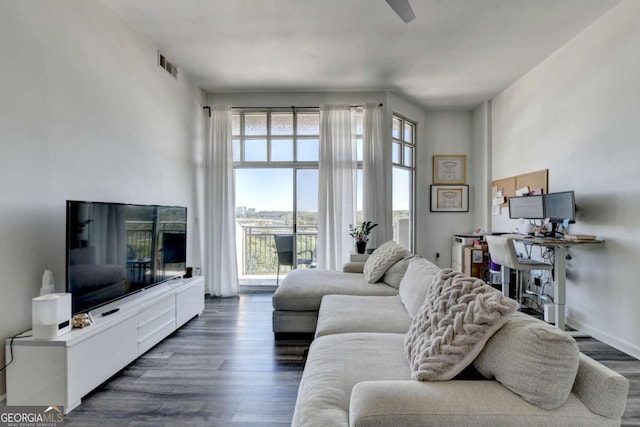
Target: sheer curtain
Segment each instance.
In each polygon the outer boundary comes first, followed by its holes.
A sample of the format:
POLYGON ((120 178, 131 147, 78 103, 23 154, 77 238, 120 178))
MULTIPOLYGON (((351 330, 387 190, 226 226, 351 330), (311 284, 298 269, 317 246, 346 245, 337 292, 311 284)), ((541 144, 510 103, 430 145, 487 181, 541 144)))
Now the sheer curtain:
POLYGON ((351 108, 347 105, 325 105, 320 107, 320 148, 318 206, 319 210, 318 228, 317 258, 319 267, 336 270, 341 269, 343 264, 347 261, 354 244, 352 237, 348 235, 349 225, 354 223, 355 217, 355 184, 356 180, 355 143, 353 132, 351 108))
POLYGON ((235 204, 235 184, 232 159, 231 120, 231 108, 226 106, 213 106, 211 110, 204 151, 204 193, 203 197, 204 231, 202 248, 203 252, 203 274, 205 275, 207 292, 214 296, 232 296, 238 294, 238 275, 236 249, 235 204))
POLYGON ((392 238, 391 225, 391 219, 389 213, 386 187, 387 179, 386 173, 387 169, 384 154, 384 147, 385 141, 383 129, 383 117, 382 110, 378 103, 367 103, 364 108, 363 127, 363 207, 364 219, 379 224, 373 231, 369 239, 368 248, 375 248, 392 238))

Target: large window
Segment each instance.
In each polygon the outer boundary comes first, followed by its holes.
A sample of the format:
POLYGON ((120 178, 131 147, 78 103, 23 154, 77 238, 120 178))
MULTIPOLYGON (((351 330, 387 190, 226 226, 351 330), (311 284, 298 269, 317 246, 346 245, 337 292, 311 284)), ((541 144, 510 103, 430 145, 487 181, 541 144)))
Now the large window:
POLYGON ((416 124, 403 117, 394 114, 392 120, 392 209, 393 237, 396 242, 413 250, 414 230, 414 188, 416 133, 416 124))
MULTIPOLYGON (((315 266, 318 213, 318 180, 320 125, 320 114, 318 110, 268 111, 245 110, 233 112, 232 120, 233 158, 236 176, 236 216, 242 240, 241 269, 241 278, 252 279, 258 276, 278 276, 280 280, 291 268, 315 266), (274 242, 283 236, 293 236, 295 256, 286 265, 274 242)), ((356 221, 362 221, 362 195, 363 123, 363 112, 354 110, 352 123, 355 123, 353 134, 358 164, 356 197, 357 211, 356 221)))

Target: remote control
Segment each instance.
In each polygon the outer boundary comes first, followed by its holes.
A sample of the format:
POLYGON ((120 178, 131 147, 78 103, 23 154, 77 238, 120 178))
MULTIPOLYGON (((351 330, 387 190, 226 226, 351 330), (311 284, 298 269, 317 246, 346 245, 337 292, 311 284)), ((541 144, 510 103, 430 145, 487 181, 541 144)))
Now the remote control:
POLYGON ((114 309, 101 313, 101 316, 107 316, 117 312, 118 310, 119 312, 119 308, 114 308, 114 309))

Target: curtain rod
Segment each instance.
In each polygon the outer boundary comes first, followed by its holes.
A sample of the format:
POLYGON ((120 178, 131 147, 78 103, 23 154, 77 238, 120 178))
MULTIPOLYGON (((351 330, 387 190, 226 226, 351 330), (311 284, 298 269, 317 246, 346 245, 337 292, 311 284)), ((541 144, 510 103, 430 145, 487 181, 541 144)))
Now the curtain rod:
MULTIPOLYGON (((319 106, 310 106, 302 107, 291 106, 287 107, 230 107, 233 109, 245 109, 268 110, 287 110, 291 109, 295 110, 296 108, 301 109, 319 109, 319 106)), ((364 107, 364 104, 358 104, 354 105, 350 105, 351 108, 355 108, 364 107)), ((204 109, 208 110, 210 117, 211 113, 211 106, 203 106, 203 110, 204 109)), ((379 103, 378 106, 381 107, 383 106, 383 103, 379 103)))

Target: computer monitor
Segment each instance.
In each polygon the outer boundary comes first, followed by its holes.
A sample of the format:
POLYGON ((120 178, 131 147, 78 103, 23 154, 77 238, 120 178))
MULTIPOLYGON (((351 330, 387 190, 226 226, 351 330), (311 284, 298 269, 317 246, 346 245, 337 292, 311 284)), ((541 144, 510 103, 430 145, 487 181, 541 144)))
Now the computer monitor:
POLYGON ((543 195, 532 195, 530 196, 515 196, 509 198, 509 218, 514 219, 542 219, 546 218, 545 216, 543 195))
POLYGON ((575 222, 575 196, 573 191, 564 191, 566 192, 549 193, 544 195, 544 212, 545 218, 548 218, 552 222, 561 223, 565 220, 569 220, 569 222, 575 222))

